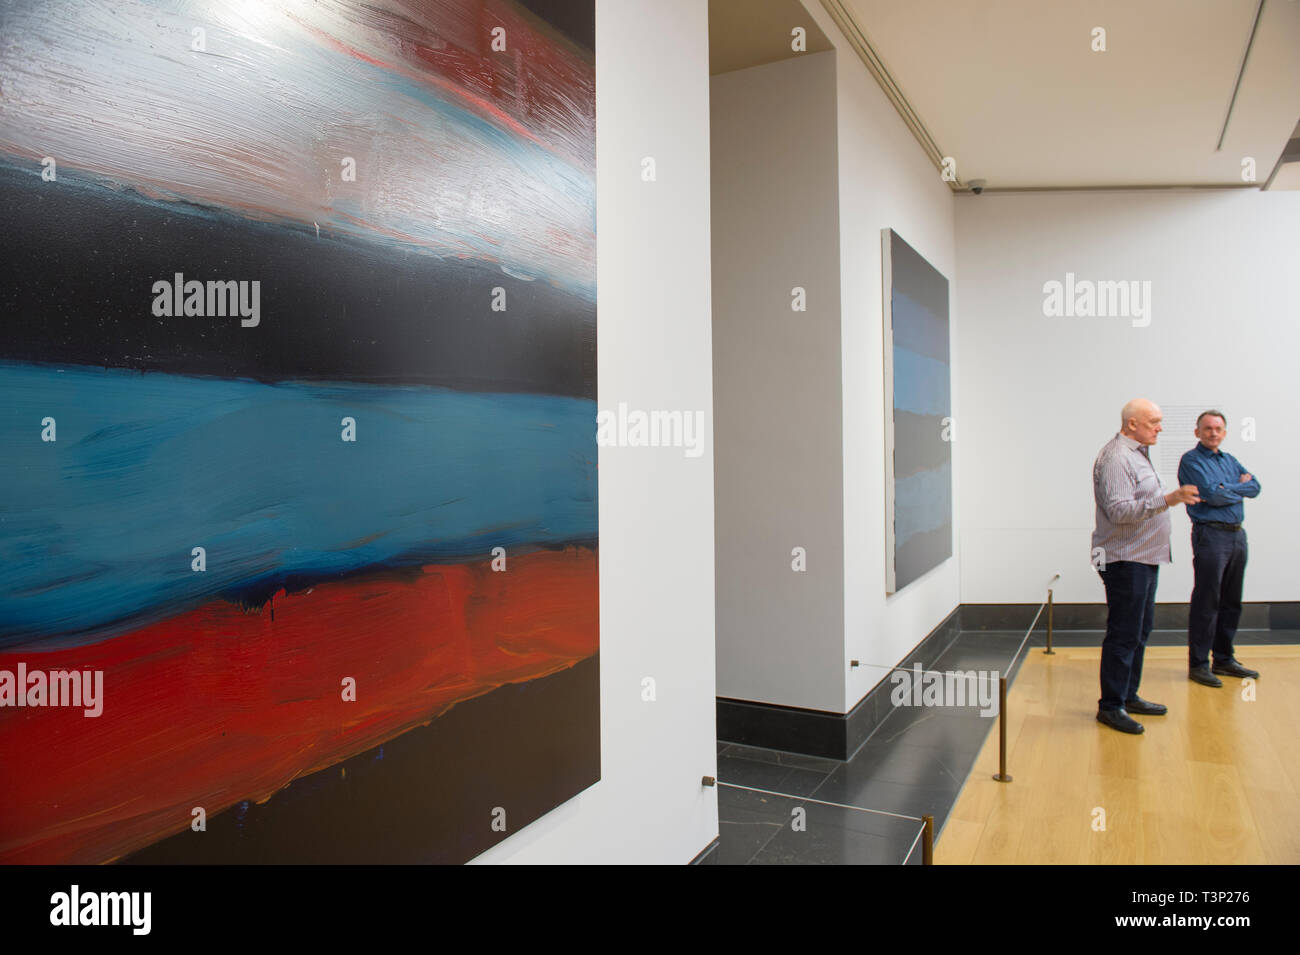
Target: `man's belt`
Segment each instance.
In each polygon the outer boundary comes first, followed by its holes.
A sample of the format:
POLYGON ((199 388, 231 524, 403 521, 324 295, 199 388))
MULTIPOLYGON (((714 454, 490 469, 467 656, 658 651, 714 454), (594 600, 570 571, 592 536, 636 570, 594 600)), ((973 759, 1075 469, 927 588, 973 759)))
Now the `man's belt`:
POLYGON ((1204 525, 1226 531, 1235 532, 1241 529, 1242 525, 1239 523, 1228 523, 1213 521, 1201 521, 1204 525))

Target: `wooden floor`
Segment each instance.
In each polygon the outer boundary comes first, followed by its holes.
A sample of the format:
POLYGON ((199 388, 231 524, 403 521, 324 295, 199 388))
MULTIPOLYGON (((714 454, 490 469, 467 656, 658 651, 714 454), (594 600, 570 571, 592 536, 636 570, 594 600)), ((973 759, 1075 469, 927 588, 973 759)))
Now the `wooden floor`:
POLYGON ((1300 646, 1237 646, 1237 659, 1260 672, 1253 701, 1242 700, 1242 681, 1225 677, 1219 690, 1188 681, 1186 647, 1152 647, 1147 650, 1140 696, 1169 706, 1165 717, 1138 716, 1147 730, 1140 736, 1125 735, 1096 722, 1100 648, 1059 648, 1053 657, 1032 649, 1010 691, 1008 705, 1008 771, 1015 781, 1001 784, 990 778, 998 769, 998 731, 994 725, 935 847, 936 864, 1164 864, 1300 863, 1300 646), (1105 831, 1093 831, 1098 809, 1104 810, 1105 831))

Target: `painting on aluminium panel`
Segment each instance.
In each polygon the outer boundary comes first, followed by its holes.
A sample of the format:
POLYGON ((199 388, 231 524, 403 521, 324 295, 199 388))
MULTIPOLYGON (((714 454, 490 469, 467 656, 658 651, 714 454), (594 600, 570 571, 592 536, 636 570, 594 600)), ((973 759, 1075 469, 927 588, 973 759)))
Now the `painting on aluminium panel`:
POLYGON ((0 200, 6 211, 0 308, 0 643, 0 863, 203 862, 463 862, 599 780, 596 390, 594 0, 133 0, 65 5, 15 0, 0 9, 0 200))
POLYGON ((886 490, 886 593, 896 593, 952 556, 952 427, 948 280, 896 233, 886 228, 882 233, 885 380, 886 490))

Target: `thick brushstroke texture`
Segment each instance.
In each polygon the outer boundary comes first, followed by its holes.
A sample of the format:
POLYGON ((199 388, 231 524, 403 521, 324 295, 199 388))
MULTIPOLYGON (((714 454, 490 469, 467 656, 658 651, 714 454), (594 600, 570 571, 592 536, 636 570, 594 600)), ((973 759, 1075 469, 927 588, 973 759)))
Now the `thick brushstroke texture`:
MULTIPOLYGON (((568 152, 578 164, 591 169, 594 162, 591 109, 594 96, 591 53, 556 41, 557 32, 546 23, 527 16, 508 0, 400 0, 362 5, 333 0, 303 16, 300 9, 288 8, 284 15, 324 45, 422 84, 439 89, 515 134, 539 142, 560 153, 568 152), (492 30, 505 30, 507 51, 491 51, 492 30), (401 36, 404 42, 394 47, 391 36, 401 36)), ((592 6, 569 3, 570 10, 584 11, 588 27, 595 27, 592 6)))
POLYGON ((484 822, 484 793, 511 805, 512 831, 600 778, 595 410, 595 162, 593 53, 581 47, 594 4, 550 26, 541 0, 252 0, 145 0, 84 4, 15 0, 0 6, 0 198, 8 216, 0 249, 15 280, 0 288, 0 669, 102 670, 103 716, 57 707, 0 708, 0 862, 209 861, 464 861, 497 839, 484 822), (178 271, 189 279, 261 282, 261 325, 246 330, 235 317, 155 317, 152 284, 178 271), (534 718, 529 757, 499 743, 513 721, 534 718), (211 832, 190 833, 193 806, 207 810, 211 832), (58 442, 39 440, 44 417, 58 418, 58 442), (508 52, 489 50, 493 26, 506 28, 508 52), (493 573, 489 552, 505 546, 510 569, 493 573), (357 443, 340 441, 341 418, 356 418, 357 443), (38 177, 44 156, 58 160, 57 182, 38 177), (207 548, 207 571, 191 570, 191 547, 207 548), (506 313, 490 309, 496 285, 509 293, 506 313), (192 28, 207 30, 205 52, 190 49, 192 28), (341 699, 343 678, 356 679, 357 702, 341 699), (342 158, 356 159, 356 182, 342 180, 342 158))
POLYGON ((451 708, 437 719, 318 772, 298 778, 262 803, 244 801, 208 818, 204 833, 185 829, 117 860, 123 864, 251 865, 264 864, 461 864, 507 838, 600 779, 599 654, 549 675, 502 686, 451 708), (507 810, 507 829, 499 832, 482 823, 487 809, 499 806, 507 810))
MULTIPOLYGON (((598 638, 597 556, 591 549, 573 548, 512 558, 508 572, 493 573, 487 564, 424 567, 418 579, 406 581, 373 576, 319 586, 309 593, 277 595, 273 605, 253 614, 221 602, 95 645, 46 653, 0 653, 0 667, 103 669, 105 708, 98 719, 65 708, 0 708, 0 751, 5 754, 6 782, 0 789, 0 863, 94 863, 112 860, 190 825, 192 807, 203 806, 211 817, 243 800, 261 802, 296 778, 307 776, 435 718, 449 707, 507 683, 531 680, 567 667, 596 653, 598 638), (357 702, 341 701, 341 680, 348 675, 357 680, 357 702)), ((447 772, 474 772, 464 765, 445 768, 447 772)))
POLYGON ((462 557, 481 558, 493 549, 594 540, 598 534, 593 402, 548 396, 467 394, 424 388, 384 388, 344 383, 270 385, 98 369, 0 365, 0 487, 0 646, 37 636, 85 632, 124 621, 157 620, 224 594, 260 601, 292 575, 300 585, 374 565, 401 566, 462 557), (41 441, 41 421, 50 416, 57 422, 57 442, 41 441), (191 548, 207 550, 207 571, 191 570, 191 548), (343 417, 356 419, 357 442, 341 441, 343 417))
POLYGON ((141 2, 65 7, 36 0, 6 4, 0 18, 4 46, 0 64, 0 150, 37 168, 43 156, 163 200, 236 210, 249 219, 292 222, 444 257, 470 257, 495 263, 512 276, 549 281, 595 300, 594 70, 574 48, 562 46, 509 4, 479 0, 428 0, 366 4, 332 0, 311 3, 141 2), (492 26, 507 28, 508 53, 489 51, 492 26), (192 28, 206 29, 206 52, 190 50, 192 28), (356 159, 356 182, 342 181, 342 157, 356 159))
POLYGON ((273 381, 285 378, 425 383, 478 391, 524 391, 595 398, 595 305, 552 285, 515 279, 481 262, 435 259, 410 250, 398 255, 376 244, 338 236, 315 237, 314 230, 248 222, 226 213, 178 214, 177 208, 81 180, 79 188, 53 188, 35 173, 0 163, 0 202, 9 228, 0 231, 0 257, 21 282, 0 283, 0 358, 37 362, 68 362, 273 381), (171 279, 176 270, 197 281, 243 278, 260 282, 261 324, 244 328, 236 317, 154 317, 152 282, 171 279), (504 288, 507 310, 492 311, 493 288, 504 288))

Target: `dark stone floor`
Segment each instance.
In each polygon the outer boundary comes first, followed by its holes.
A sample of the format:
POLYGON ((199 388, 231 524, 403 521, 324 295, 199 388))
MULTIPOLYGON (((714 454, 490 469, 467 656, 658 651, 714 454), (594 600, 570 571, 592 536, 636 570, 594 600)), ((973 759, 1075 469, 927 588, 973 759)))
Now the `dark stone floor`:
MULTIPOLYGON (((933 815, 939 833, 989 731, 997 726, 996 716, 980 716, 980 707, 896 707, 847 762, 719 742, 718 755, 720 845, 701 862, 716 864, 895 864, 921 864, 920 822, 866 812, 867 808, 910 816, 933 815), (795 829, 797 807, 804 808, 803 831, 795 829), (729 787, 723 783, 771 791, 774 795, 729 787), (809 797, 838 806, 806 801, 809 797)), ((973 630, 961 634, 930 669, 1002 672, 1025 634, 973 630)))

